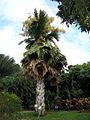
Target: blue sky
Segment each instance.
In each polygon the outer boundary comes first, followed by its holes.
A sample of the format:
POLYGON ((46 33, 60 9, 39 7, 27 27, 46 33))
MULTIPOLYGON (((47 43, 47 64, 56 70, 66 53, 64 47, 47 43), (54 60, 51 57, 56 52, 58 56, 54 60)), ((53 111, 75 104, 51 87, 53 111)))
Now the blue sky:
POLYGON ((22 23, 28 16, 28 15, 33 13, 35 7, 37 10, 41 9, 45 10, 48 14, 50 16, 51 16, 55 17, 55 21, 53 24, 54 26, 65 29, 66 31, 66 33, 60 35, 60 40, 57 44, 61 51, 66 57, 69 65, 72 64, 80 64, 90 61, 90 34, 83 32, 82 34, 78 28, 73 25, 68 28, 67 27, 65 24, 60 24, 61 19, 56 16, 56 12, 58 11, 57 7, 57 3, 49 0, 0 0, 0 54, 2 53, 8 55, 16 60, 17 63, 19 63, 23 56, 23 52, 25 51, 25 44, 24 44, 20 46, 18 44, 23 38, 19 35, 22 31, 21 32, 22 27, 22 23))

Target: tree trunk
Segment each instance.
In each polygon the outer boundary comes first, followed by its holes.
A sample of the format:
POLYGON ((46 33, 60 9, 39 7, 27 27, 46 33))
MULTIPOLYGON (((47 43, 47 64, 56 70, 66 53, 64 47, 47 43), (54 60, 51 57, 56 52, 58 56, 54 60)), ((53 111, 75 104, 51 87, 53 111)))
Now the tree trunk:
POLYGON ((45 96, 45 91, 44 87, 45 87, 44 83, 44 79, 40 79, 42 80, 37 80, 36 87, 36 99, 35 110, 39 116, 40 116, 44 115, 45 111, 45 101, 44 94, 45 96))

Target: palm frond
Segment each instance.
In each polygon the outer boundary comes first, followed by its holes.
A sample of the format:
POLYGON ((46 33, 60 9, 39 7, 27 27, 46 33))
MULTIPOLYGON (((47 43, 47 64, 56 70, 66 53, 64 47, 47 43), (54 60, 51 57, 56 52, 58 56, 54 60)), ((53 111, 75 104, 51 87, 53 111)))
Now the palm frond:
POLYGON ((24 55, 25 59, 27 57, 29 61, 33 59, 37 59, 38 58, 45 61, 47 65, 51 65, 49 66, 53 67, 58 70, 61 71, 62 68, 67 65, 66 57, 62 54, 60 52, 59 48, 56 46, 51 46, 53 45, 46 43, 48 42, 44 43, 46 42, 38 42, 40 43, 37 42, 33 44, 30 48, 31 49, 27 49, 29 50, 25 52, 24 55))
POLYGON ((49 63, 49 65, 58 70, 59 70, 59 73, 63 67, 67 65, 67 61, 65 56, 62 54, 60 52, 59 48, 55 46, 56 47, 52 46, 51 56, 52 55, 51 63, 49 63))
POLYGON ((59 74, 58 71, 55 69, 49 66, 48 69, 47 73, 46 73, 45 77, 46 81, 48 79, 50 81, 50 85, 53 86, 57 86, 57 85, 59 81, 59 76, 58 78, 59 74))
POLYGON ((38 17, 38 13, 36 9, 34 9, 34 16, 38 21, 39 15, 38 17))
POLYGON ((25 38, 25 40, 20 42, 20 44, 24 42, 28 45, 26 45, 26 50, 27 50, 24 54, 23 53, 24 57, 22 61, 23 66, 25 69, 26 73, 29 73, 33 78, 33 76, 37 78, 37 75, 39 79, 39 75, 42 76, 43 76, 47 73, 46 72, 50 74, 49 66, 51 69, 52 67, 51 74, 52 72, 52 77, 56 79, 58 75, 57 75, 65 65, 66 64, 66 60, 65 56, 63 56, 60 52, 60 51, 54 41, 54 39, 58 41, 59 41, 59 32, 65 32, 61 29, 60 31, 58 28, 53 27, 51 23, 55 20, 54 19, 53 17, 48 17, 48 16, 45 11, 41 10, 38 13, 36 9, 34 11, 34 16, 29 16, 27 20, 24 22, 23 27, 23 34, 22 34, 25 38), (45 72, 43 73, 44 72, 40 72, 44 70, 45 68, 45 72), (54 45, 53 47, 52 43, 53 41, 54 45), (47 69, 49 70, 46 70, 47 69))
POLYGON ((27 74, 27 76, 30 76, 36 80, 38 80, 39 78, 39 80, 43 77, 45 77, 43 76, 47 73, 47 69, 48 70, 46 65, 43 60, 35 59, 37 60, 32 60, 25 68, 25 74, 27 74))
POLYGON ((45 11, 40 10, 39 14, 38 25, 36 31, 36 36, 37 34, 36 39, 38 39, 42 36, 44 36, 42 35, 46 33, 44 32, 46 24, 48 20, 48 16, 45 11))
MULTIPOLYGON (((30 49, 27 49, 29 50, 24 53, 24 57, 28 56, 30 61, 31 59, 32 61, 33 57, 33 56, 31 55, 36 54, 38 58, 40 58, 46 61, 44 57, 45 57, 46 54, 50 55, 49 54, 49 50, 50 52, 51 46, 50 45, 44 42, 35 42, 37 43, 33 43, 35 44, 31 46, 30 49)), ((35 60, 36 58, 37 57, 34 58, 35 60)))
POLYGON ((9 57, 10 56, 5 56, 4 54, 0 54, 0 76, 4 76, 9 75, 13 73, 14 73, 14 72, 16 69, 17 64, 15 63, 14 59, 9 57))

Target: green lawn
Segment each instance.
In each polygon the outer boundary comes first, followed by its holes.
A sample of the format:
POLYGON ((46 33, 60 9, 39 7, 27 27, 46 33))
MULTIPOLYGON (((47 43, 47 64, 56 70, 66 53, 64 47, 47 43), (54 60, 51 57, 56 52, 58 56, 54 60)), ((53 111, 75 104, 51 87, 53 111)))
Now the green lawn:
POLYGON ((35 112, 23 112, 21 113, 22 117, 22 120, 38 120, 36 119, 43 120, 90 120, 90 112, 85 112, 81 113, 77 111, 69 111, 71 112, 67 111, 59 111, 57 112, 49 112, 44 116, 39 118, 33 113, 35 112))

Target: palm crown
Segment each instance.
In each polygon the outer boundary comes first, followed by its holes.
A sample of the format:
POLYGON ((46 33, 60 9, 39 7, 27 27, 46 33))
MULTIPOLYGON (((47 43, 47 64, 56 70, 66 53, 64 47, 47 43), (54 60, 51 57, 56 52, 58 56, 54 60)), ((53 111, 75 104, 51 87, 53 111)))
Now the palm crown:
MULTIPOLYGON (((27 51, 24 53, 24 57, 22 61, 23 65, 27 74, 28 72, 30 76, 35 76, 34 79, 37 78, 36 75, 37 72, 35 73, 36 70, 33 68, 37 68, 35 66, 35 63, 37 63, 36 66, 39 66, 40 68, 40 63, 43 63, 44 66, 41 65, 42 69, 44 67, 45 69, 46 71, 42 76, 49 70, 60 72, 63 67, 67 64, 65 56, 61 54, 59 49, 56 45, 54 41, 54 39, 58 41, 59 41, 59 31, 64 32, 64 30, 59 30, 59 29, 52 26, 51 23, 53 22, 54 18, 52 17, 49 18, 45 11, 40 10, 39 14, 35 8, 34 12, 34 16, 33 17, 29 16, 27 20, 23 23, 23 36, 26 37, 25 40, 20 42, 20 45, 22 42, 26 42, 27 45, 26 46, 27 51), (52 43, 53 41, 54 45, 52 45, 52 43), (48 70, 46 70, 47 67, 48 70), (46 68, 45 66, 46 64, 46 68), (32 61, 34 62, 31 62, 32 61), (51 68, 53 69, 50 69, 51 68)), ((40 76, 40 71, 38 71, 38 76, 40 76)), ((39 68, 38 70, 40 70, 39 68)))
MULTIPOLYGON (((55 26, 51 26, 51 24, 54 20, 54 18, 52 17, 48 17, 48 16, 45 11, 40 10, 40 11, 38 14, 36 8, 34 11, 34 15, 33 17, 29 16, 27 20, 23 23, 23 29, 21 29, 25 32, 21 35, 28 37, 24 40, 27 44, 26 48, 28 48, 26 49, 30 48, 30 47, 35 41, 39 41, 44 40, 42 41, 47 41, 49 40, 54 42, 53 39, 54 38, 58 41, 59 41, 59 37, 58 33, 61 32, 65 32, 65 31, 61 29, 60 31, 59 29, 54 27, 55 26)), ((21 44, 23 41, 20 42, 20 43, 21 44)))

